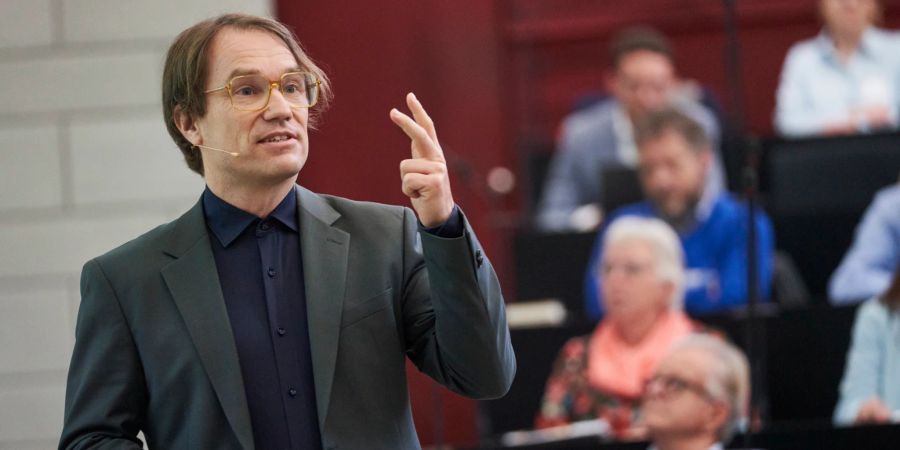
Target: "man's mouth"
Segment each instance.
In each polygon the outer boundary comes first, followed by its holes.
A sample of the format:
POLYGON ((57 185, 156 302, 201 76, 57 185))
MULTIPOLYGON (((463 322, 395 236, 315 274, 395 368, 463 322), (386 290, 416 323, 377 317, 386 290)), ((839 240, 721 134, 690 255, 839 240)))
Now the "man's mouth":
POLYGON ((261 140, 260 142, 266 143, 286 141, 290 139, 290 137, 281 135, 282 136, 276 136, 269 138, 261 140))

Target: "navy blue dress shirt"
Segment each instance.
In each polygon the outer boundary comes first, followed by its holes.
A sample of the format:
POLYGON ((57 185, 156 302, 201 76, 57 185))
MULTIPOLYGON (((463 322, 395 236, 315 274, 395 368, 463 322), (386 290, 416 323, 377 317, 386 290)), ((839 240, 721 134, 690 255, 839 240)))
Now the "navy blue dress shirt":
POLYGON ((207 188, 203 194, 203 205, 208 227, 213 235, 210 240, 238 354, 253 431, 255 447, 260 450, 303 449, 321 449, 310 348, 298 222, 296 192, 292 189, 268 217, 260 218, 226 203, 207 188))

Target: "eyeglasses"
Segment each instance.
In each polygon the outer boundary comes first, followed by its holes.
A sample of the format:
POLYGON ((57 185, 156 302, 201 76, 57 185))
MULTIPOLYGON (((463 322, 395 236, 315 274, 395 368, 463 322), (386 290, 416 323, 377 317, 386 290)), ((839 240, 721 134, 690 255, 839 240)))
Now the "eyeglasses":
POLYGON ((314 74, 307 72, 289 72, 282 75, 279 81, 272 81, 258 74, 242 75, 234 77, 222 87, 205 91, 207 94, 223 90, 227 92, 234 109, 244 111, 257 111, 266 108, 269 102, 272 90, 277 88, 291 107, 296 108, 309 108, 315 105, 318 99, 319 89, 321 82, 314 74))
POLYGON ((660 395, 666 397, 688 391, 696 394, 710 401, 714 401, 715 399, 702 384, 689 381, 677 376, 672 375, 656 374, 645 382, 644 389, 645 396, 652 392, 660 395))

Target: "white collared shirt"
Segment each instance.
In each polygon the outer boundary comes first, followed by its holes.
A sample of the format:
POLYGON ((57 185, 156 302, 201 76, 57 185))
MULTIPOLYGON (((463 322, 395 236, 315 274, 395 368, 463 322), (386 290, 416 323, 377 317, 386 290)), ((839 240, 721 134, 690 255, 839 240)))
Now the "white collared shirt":
POLYGON ((869 125, 853 116, 853 110, 881 105, 888 109, 890 123, 895 127, 898 123, 898 108, 900 101, 900 34, 870 27, 863 34, 858 48, 845 63, 838 55, 831 37, 824 31, 815 37, 795 44, 786 56, 777 93, 775 124, 778 131, 785 136, 798 136, 820 134, 829 125, 856 121, 859 131, 869 131, 869 125))

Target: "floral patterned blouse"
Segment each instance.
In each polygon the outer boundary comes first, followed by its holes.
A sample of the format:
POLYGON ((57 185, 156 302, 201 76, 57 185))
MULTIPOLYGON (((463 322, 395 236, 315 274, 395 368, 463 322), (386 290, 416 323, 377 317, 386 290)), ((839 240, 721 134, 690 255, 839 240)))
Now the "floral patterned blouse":
MULTIPOLYGON (((610 425, 614 434, 621 438, 627 430, 637 423, 640 413, 641 397, 624 397, 601 391, 588 381, 588 359, 591 334, 570 339, 560 351, 547 382, 544 395, 535 422, 535 428, 544 428, 563 425, 582 420, 603 419, 610 425)), ((700 323, 692 321, 694 332, 709 334, 724 339, 723 334, 700 323)))
POLYGON ((623 432, 636 422, 639 412, 640 398, 629 398, 619 397, 599 391, 588 382, 587 365, 588 346, 591 335, 571 338, 561 350, 553 366, 536 420, 535 428, 543 428, 567 424, 573 422, 600 418, 608 422, 616 434, 623 432))

